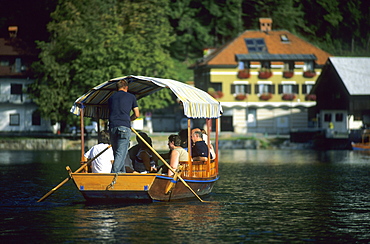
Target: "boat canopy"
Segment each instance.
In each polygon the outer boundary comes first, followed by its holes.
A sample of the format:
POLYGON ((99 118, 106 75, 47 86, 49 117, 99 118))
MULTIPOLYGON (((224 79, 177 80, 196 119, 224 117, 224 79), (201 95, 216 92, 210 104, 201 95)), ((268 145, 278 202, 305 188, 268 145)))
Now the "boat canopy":
POLYGON ((126 79, 129 85, 128 92, 134 94, 138 100, 164 88, 169 88, 183 104, 184 111, 184 115, 189 118, 219 118, 222 113, 222 107, 220 103, 206 92, 197 88, 175 80, 149 77, 139 76, 127 76, 112 79, 101 84, 95 87, 77 99, 71 109, 71 112, 76 115, 80 115, 80 108, 83 108, 83 116, 102 119, 108 119, 109 115, 108 106, 108 100, 116 91, 116 83, 122 79, 126 79))

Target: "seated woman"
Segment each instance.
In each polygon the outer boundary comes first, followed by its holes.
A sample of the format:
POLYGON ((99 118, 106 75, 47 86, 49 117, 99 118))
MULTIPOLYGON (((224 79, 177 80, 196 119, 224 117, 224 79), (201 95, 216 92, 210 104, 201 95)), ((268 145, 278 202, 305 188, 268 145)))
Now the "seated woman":
POLYGON ((207 161, 208 159, 208 147, 202 137, 203 133, 198 129, 193 129, 192 132, 191 136, 192 142, 192 148, 191 152, 193 160, 196 161, 207 161))
MULTIPOLYGON (((173 135, 175 134, 168 136, 168 146, 171 151, 170 152, 170 164, 171 168, 175 170, 178 168, 179 162, 180 161, 188 161, 188 154, 186 150, 183 150, 185 149, 181 147, 181 139, 179 135, 173 135)), ((170 170, 168 170, 168 176, 172 176, 173 174, 174 173, 170 170)))
MULTIPOLYGON (((157 172, 157 159, 152 153, 152 152, 146 144, 139 138, 138 139, 139 149, 137 154, 136 155, 134 163, 134 170, 141 173, 153 172, 157 172)), ((152 141, 150 137, 145 134, 145 136, 143 133, 142 137, 151 147, 152 145, 152 141)))

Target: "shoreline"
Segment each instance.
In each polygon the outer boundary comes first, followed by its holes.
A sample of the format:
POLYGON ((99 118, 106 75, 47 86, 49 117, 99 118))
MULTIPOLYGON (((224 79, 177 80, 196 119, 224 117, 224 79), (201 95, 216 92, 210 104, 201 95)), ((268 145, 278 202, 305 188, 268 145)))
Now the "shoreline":
MULTIPOLYGON (((311 149, 312 147, 311 143, 291 143, 289 136, 251 136, 232 134, 222 134, 219 139, 219 149, 311 149)), ((0 150, 81 150, 81 139, 73 139, 59 135, 57 138, 19 138, 15 137, 11 138, 0 138, 0 150)), ((168 136, 174 133, 157 133, 150 135, 153 141, 153 147, 157 150, 168 150, 167 141, 168 136)), ((97 143, 97 138, 95 136, 85 140, 85 149, 91 147, 97 143)), ((135 136, 131 136, 131 146, 136 145, 136 140, 135 136)), ((211 136, 211 140, 215 140, 211 136)), ((215 146, 214 141, 213 144, 215 146)))

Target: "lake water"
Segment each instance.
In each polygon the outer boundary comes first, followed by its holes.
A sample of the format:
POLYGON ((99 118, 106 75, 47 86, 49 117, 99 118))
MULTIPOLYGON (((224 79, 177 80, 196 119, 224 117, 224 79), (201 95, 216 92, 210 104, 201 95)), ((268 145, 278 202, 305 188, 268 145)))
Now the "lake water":
POLYGON ((74 170, 79 167, 80 152, 76 151, 0 151, 1 193, 0 205, 1 209, 0 243, 272 243, 370 243, 370 154, 353 151, 270 150, 225 150, 220 153, 220 180, 216 183, 212 194, 204 198, 211 203, 201 203, 196 199, 184 202, 139 204, 133 205, 87 205, 71 180, 42 203, 35 202, 68 176, 64 166, 68 165, 74 170))

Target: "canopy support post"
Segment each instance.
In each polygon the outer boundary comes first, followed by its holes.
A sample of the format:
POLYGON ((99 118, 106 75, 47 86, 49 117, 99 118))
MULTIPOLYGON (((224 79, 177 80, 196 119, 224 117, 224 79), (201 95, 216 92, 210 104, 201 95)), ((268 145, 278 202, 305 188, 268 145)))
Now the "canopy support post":
POLYGON ((192 119, 188 118, 188 162, 189 172, 189 176, 192 177, 192 159, 191 152, 192 154, 191 149, 192 149, 191 146, 191 120, 192 119))
MULTIPOLYGON (((84 112, 83 108, 80 108, 80 118, 81 134, 81 161, 79 162, 84 162, 84 146, 85 148, 84 139, 84 112)), ((85 172, 87 172, 86 169, 85 167, 85 172)))
POLYGON ((216 135, 215 144, 215 152, 216 156, 215 161, 215 167, 216 173, 218 176, 218 169, 219 155, 218 157, 219 153, 219 118, 216 118, 215 121, 215 131, 216 135))

